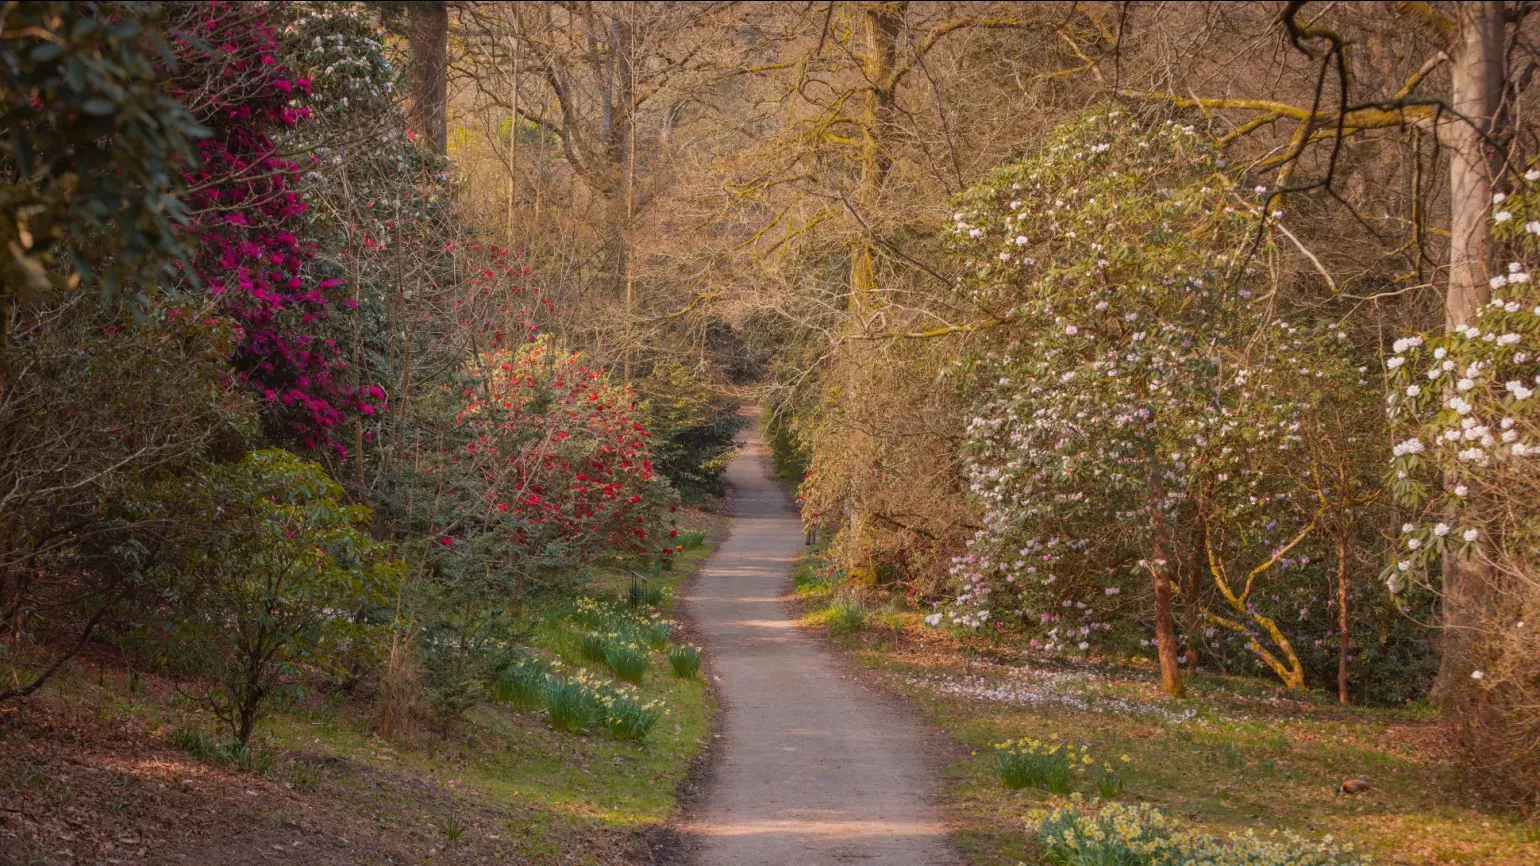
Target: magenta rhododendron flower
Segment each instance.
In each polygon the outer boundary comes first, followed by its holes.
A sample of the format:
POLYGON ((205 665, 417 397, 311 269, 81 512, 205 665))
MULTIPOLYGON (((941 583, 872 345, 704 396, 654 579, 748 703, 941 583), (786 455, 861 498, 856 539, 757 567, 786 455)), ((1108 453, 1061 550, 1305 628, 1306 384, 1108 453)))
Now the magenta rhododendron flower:
POLYGON ((189 38, 176 39, 179 65, 188 72, 179 91, 212 134, 198 143, 198 165, 186 172, 189 210, 198 215, 188 229, 196 235, 197 250, 192 263, 199 278, 245 332, 235 360, 240 377, 258 390, 279 415, 275 419, 311 448, 329 446, 346 453, 332 431, 354 416, 375 414, 384 405, 384 391, 377 386, 362 388, 350 383, 342 350, 331 341, 319 341, 312 328, 328 319, 331 291, 343 285, 340 279, 319 280, 312 272, 315 245, 305 240, 307 210, 299 164, 278 156, 278 136, 310 115, 310 108, 289 104, 293 97, 310 94, 311 80, 294 76, 276 59, 276 31, 260 7, 212 1, 201 8, 201 26, 220 47, 210 52, 189 38))

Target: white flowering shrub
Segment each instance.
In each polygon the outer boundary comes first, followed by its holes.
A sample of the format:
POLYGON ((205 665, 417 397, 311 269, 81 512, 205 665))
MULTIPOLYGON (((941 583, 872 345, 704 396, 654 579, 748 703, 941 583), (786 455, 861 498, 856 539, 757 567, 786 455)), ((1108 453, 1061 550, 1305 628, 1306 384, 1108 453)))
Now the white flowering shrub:
POLYGON ((1491 299, 1468 323, 1441 335, 1411 335, 1396 341, 1387 364, 1394 387, 1388 411, 1398 433, 1391 468, 1393 493, 1411 515, 1400 528, 1399 553, 1383 575, 1392 592, 1404 592, 1419 585, 1439 587, 1445 557, 1468 557, 1477 584, 1452 603, 1466 607, 1461 625, 1468 631, 1455 674, 1466 679, 1460 720, 1465 727, 1466 745, 1480 761, 1531 794, 1540 788, 1540 638, 1532 625, 1540 616, 1536 552, 1540 545, 1540 399, 1540 294, 1535 288, 1531 264, 1540 258, 1540 169, 1511 178, 1512 191, 1494 195, 1494 233, 1508 254, 1490 283, 1491 299))
POLYGON ((1292 687, 1304 683, 1303 665, 1269 607, 1280 598, 1265 587, 1281 573, 1309 562, 1302 554, 1332 520, 1364 500, 1377 475, 1334 469, 1371 445, 1362 419, 1380 419, 1377 398, 1341 401, 1342 392, 1364 393, 1367 362, 1357 362, 1343 332, 1329 325, 1296 325, 1273 318, 1272 305, 1253 302, 1261 277, 1250 268, 1257 201, 1237 195, 1211 142, 1177 122, 1148 126, 1115 109, 1092 114, 1061 128, 1039 153, 995 172, 960 198, 949 239, 966 267, 966 297, 1004 322, 1001 339, 971 360, 967 450, 970 491, 982 508, 983 527, 953 567, 957 593, 928 619, 933 625, 1021 627, 1042 650, 1086 651, 1126 621, 1148 636, 1150 585, 1194 575, 1186 590, 1214 639, 1238 641, 1292 687))
POLYGON ((1219 299, 1229 258, 1212 250, 1234 246, 1244 235, 1244 219, 1226 205, 1227 185, 1216 173, 1217 154, 1189 129, 1169 124, 1147 131, 1126 114, 1093 114, 1061 129, 1037 155, 999 170, 961 196, 951 238, 968 271, 964 286, 971 301, 1018 322, 1020 336, 973 361, 974 408, 967 439, 970 491, 984 507, 984 525, 953 569, 960 590, 951 606, 931 619, 975 627, 995 619, 1039 626, 1042 647, 1085 646, 1109 624, 1128 577, 1173 567, 1172 522, 1186 496, 1186 447, 1220 368, 1210 335, 1224 311, 1219 299))

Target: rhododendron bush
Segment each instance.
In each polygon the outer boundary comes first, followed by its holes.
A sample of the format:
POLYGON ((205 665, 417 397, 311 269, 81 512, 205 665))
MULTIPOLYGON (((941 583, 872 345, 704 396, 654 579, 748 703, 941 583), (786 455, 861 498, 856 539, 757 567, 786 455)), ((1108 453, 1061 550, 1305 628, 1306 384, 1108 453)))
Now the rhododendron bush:
POLYGON ((461 423, 470 440, 455 459, 469 464, 490 526, 506 525, 512 551, 560 549, 565 562, 584 563, 620 556, 666 561, 677 546, 668 516, 675 506, 672 488, 653 470, 647 431, 637 419, 634 398, 629 389, 611 384, 606 374, 587 365, 581 355, 560 350, 548 336, 515 349, 486 353, 472 363, 477 386, 468 390, 461 423))
POLYGON ((1221 169, 1217 149, 1191 128, 1169 120, 1150 127, 1118 109, 1090 114, 1059 130, 1037 155, 999 170, 960 198, 950 234, 966 269, 966 300, 997 315, 995 342, 966 365, 964 386, 974 401, 966 448, 971 493, 983 513, 983 526, 953 567, 956 594, 928 620, 933 624, 1027 630, 1040 650, 1082 652, 1107 644, 1129 646, 1121 625, 1134 625, 1143 651, 1158 653, 1167 690, 1180 690, 1176 667, 1184 658, 1235 642, 1291 686, 1303 686, 1305 674, 1276 584, 1308 564, 1328 526, 1353 526, 1351 515, 1373 501, 1374 474, 1334 469, 1341 461, 1356 468, 1373 440, 1374 399, 1367 399, 1367 361, 1355 362, 1344 332, 1333 326, 1288 323, 1250 300, 1264 285, 1255 261, 1257 198, 1239 196, 1221 169), (1345 413, 1329 410, 1344 391, 1358 394, 1345 413), (1189 618, 1179 639, 1175 622, 1177 594, 1189 618))
POLYGON ((1443 334, 1412 334, 1397 340, 1386 364, 1393 385, 1388 410, 1399 434, 1393 450, 1391 488, 1408 513, 1399 530, 1399 551, 1383 575, 1391 591, 1407 596, 1422 587, 1442 590, 1442 567, 1449 558, 1469 562, 1476 585, 1458 596, 1446 593, 1442 601, 1472 633, 1462 644, 1469 649, 1450 659, 1460 711, 1462 745, 1478 755, 1478 762, 1521 790, 1535 790, 1540 774, 1540 587, 1535 550, 1540 549, 1540 473, 1540 398, 1540 292, 1535 289, 1535 265, 1540 262, 1540 166, 1510 177, 1493 202, 1494 233, 1506 246, 1507 257, 1490 281, 1491 299, 1468 323, 1443 334))
POLYGON ((328 445, 343 450, 335 429, 354 414, 371 415, 384 406, 384 392, 378 385, 360 385, 347 375, 343 348, 318 330, 335 305, 342 279, 317 276, 301 164, 283 155, 282 136, 310 116, 311 79, 294 74, 279 58, 279 41, 272 13, 265 6, 211 2, 175 6, 177 65, 171 89, 210 131, 197 145, 197 162, 184 176, 190 190, 184 199, 194 218, 187 230, 196 238, 191 274, 246 331, 236 362, 241 376, 267 401, 272 418, 310 449, 328 445))

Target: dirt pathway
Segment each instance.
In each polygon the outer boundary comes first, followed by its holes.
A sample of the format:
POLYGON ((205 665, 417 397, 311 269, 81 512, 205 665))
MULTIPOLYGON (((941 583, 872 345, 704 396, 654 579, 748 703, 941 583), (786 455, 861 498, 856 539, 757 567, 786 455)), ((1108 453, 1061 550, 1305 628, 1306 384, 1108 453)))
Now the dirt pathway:
POLYGON ((840 676, 826 650, 797 626, 783 601, 790 589, 789 573, 804 550, 801 525, 780 485, 772 478, 768 451, 756 430, 742 434, 746 446, 726 471, 737 498, 731 536, 708 562, 686 601, 700 626, 723 709, 718 759, 696 817, 686 828, 701 866, 750 866, 754 864, 953 864, 958 862, 931 801, 936 776, 924 759, 924 730, 885 699, 840 676))

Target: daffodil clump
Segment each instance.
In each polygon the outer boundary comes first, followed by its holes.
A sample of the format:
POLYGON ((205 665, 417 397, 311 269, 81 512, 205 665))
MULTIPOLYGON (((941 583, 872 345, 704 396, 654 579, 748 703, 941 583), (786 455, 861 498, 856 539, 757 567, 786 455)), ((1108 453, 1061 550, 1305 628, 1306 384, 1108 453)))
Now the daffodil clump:
POLYGON ((577 599, 569 616, 571 620, 584 627, 596 631, 611 630, 624 615, 607 603, 586 596, 577 599))
MULTIPOLYGON (((573 641, 583 663, 604 664, 619 682, 576 663, 568 673, 558 661, 529 657, 506 666, 494 683, 493 692, 501 701, 529 711, 543 706, 553 729, 581 734, 604 728, 617 738, 644 741, 659 718, 668 714, 661 700, 644 701, 638 689, 651 662, 651 650, 668 651, 671 665, 680 676, 693 676, 700 664, 699 649, 668 644, 676 625, 654 610, 642 610, 583 596, 564 612, 555 614, 550 622, 564 641, 573 641)), ((573 662, 570 642, 563 650, 573 662)))
MULTIPOLYGON (((1056 735, 1048 741, 1026 738, 1001 742, 994 746, 998 772, 1005 787, 1010 789, 1037 788, 1061 795, 1070 793, 1076 775, 1094 775, 1097 790, 1107 797, 1115 796, 1123 790, 1123 777, 1104 761, 1098 774, 1098 764, 1085 745, 1058 742, 1056 735)), ((1129 760, 1125 754, 1120 760, 1125 763, 1129 760)))
POLYGON ((636 690, 628 686, 604 681, 588 671, 581 670, 569 677, 547 675, 543 695, 549 721, 553 728, 570 733, 585 734, 596 728, 607 728, 616 738, 645 741, 657 720, 668 713, 660 700, 644 701, 636 690))
POLYGON ((699 648, 688 644, 671 646, 668 651, 669 660, 674 673, 677 677, 689 679, 698 675, 701 664, 701 654, 699 648))
POLYGON ((498 700, 524 710, 531 710, 540 706, 544 700, 547 683, 559 667, 559 663, 536 657, 525 657, 507 666, 494 683, 493 694, 498 700))
POLYGON ((610 635, 604 646, 604 660, 616 677, 628 683, 640 684, 648 666, 648 654, 645 646, 632 640, 625 634, 610 635))
POLYGON ((583 632, 578 634, 577 639, 580 652, 584 659, 591 662, 601 663, 605 662, 606 654, 606 649, 610 636, 608 635, 590 632, 583 632))
POLYGON ((1368 861, 1355 854, 1351 845, 1338 844, 1329 835, 1316 843, 1289 832, 1275 832, 1262 837, 1252 831, 1224 840, 1182 828, 1179 822, 1149 804, 1127 805, 1103 801, 1091 804, 1076 796, 1067 804, 1031 814, 1027 821, 1028 831, 1035 834, 1043 848, 1043 860, 1056 866, 1273 866, 1360 866, 1368 861))

